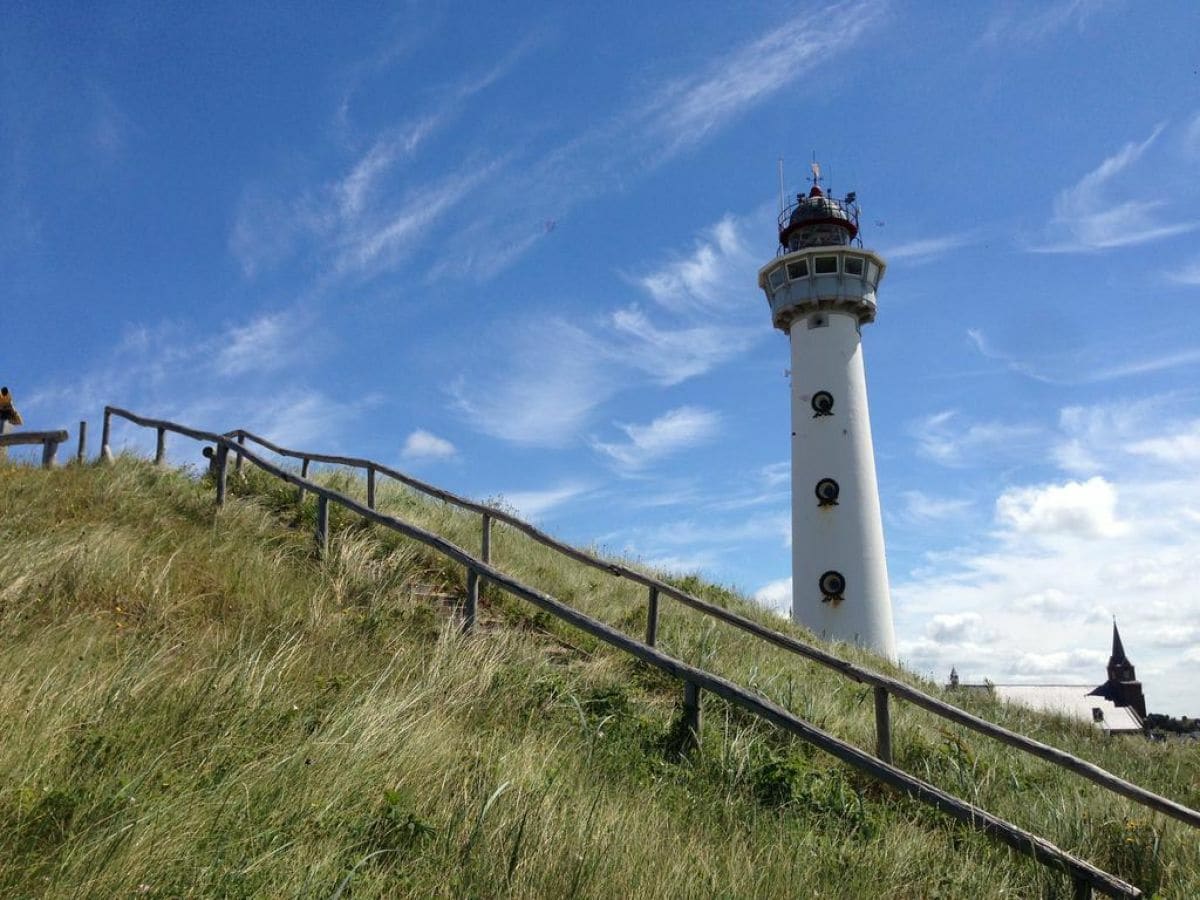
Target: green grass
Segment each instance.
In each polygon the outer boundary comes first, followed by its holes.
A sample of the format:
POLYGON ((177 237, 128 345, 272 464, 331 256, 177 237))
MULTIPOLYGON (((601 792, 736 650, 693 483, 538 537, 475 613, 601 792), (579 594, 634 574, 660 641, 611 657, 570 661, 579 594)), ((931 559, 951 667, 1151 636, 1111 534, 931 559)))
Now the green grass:
MULTIPOLYGON (((412 542, 333 510, 333 540, 326 560, 312 553, 312 501, 298 511, 293 489, 254 475, 232 479, 230 503, 215 511, 210 487, 190 476, 122 457, 114 467, 0 468, 0 897, 229 896, 934 897, 1071 896, 1066 881, 707 696, 701 749, 689 758, 678 755, 680 686, 519 602, 485 588, 478 633, 460 636, 451 615, 464 590, 465 573, 412 542)), ((1200 853, 1195 833, 1058 770, 904 704, 896 705, 894 747, 898 764, 1164 897, 1200 896, 1200 853)), ((840 737, 871 748, 873 716, 869 690, 662 599, 662 649, 753 688, 840 737)), ((1190 806, 1200 805, 1200 756, 1194 747, 1102 738, 1087 727, 973 698, 974 712, 1069 750, 1190 806)), ((645 629, 644 589, 561 558, 507 528, 494 529, 493 558, 501 568, 633 635, 645 629)), ((479 521, 399 488, 381 486, 380 505, 472 549, 479 546, 479 521)), ((810 637, 728 590, 687 577, 682 586, 787 632, 810 637)), ((854 648, 840 648, 850 658, 936 692, 937 688, 854 648)), ((361 497, 362 484, 328 472, 332 484, 361 497)))

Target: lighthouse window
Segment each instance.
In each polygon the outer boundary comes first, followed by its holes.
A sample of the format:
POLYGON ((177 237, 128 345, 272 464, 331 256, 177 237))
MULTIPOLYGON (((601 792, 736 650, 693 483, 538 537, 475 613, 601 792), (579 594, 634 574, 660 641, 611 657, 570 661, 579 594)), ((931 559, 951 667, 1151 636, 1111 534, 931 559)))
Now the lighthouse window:
POLYGON ((869 261, 867 268, 867 279, 873 284, 877 283, 877 280, 879 272, 879 268, 877 264, 869 261))
POLYGON ((846 257, 844 260, 844 270, 846 274, 860 276, 863 274, 863 259, 855 257, 846 257))
POLYGON ((769 278, 769 282, 772 288, 777 289, 781 287, 785 283, 786 277, 784 269, 780 268, 770 273, 769 278))
POLYGON ((798 279, 808 277, 808 262, 805 258, 798 261, 787 264, 787 272, 789 279, 798 279))
POLYGON ((832 274, 838 272, 837 259, 836 255, 826 257, 816 257, 814 261, 814 273, 819 275, 822 274, 832 274))

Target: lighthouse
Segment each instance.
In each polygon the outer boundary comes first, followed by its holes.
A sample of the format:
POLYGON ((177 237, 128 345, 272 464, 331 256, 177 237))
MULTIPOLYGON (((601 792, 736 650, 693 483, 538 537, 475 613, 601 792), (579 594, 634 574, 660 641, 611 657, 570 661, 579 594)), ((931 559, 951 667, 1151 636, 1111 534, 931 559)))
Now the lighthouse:
POLYGON ((779 214, 779 251, 759 272, 759 284, 767 296, 774 326, 788 335, 791 349, 790 390, 791 395, 793 620, 824 637, 858 644, 894 660, 894 632, 861 341, 861 327, 875 320, 877 286, 887 266, 882 257, 861 247, 856 194, 837 199, 822 190, 820 168, 813 162, 812 188, 779 214))

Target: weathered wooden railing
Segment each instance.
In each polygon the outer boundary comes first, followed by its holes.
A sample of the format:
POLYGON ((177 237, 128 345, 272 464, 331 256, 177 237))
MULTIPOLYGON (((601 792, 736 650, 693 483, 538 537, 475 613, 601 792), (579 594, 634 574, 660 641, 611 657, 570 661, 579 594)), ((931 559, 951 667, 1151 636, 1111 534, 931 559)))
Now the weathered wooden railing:
POLYGON ((8 447, 23 445, 42 445, 42 467, 51 468, 55 465, 59 445, 69 439, 68 431, 62 430, 54 431, 31 431, 0 434, 0 460, 6 456, 8 447))
MULTIPOLYGON (((331 464, 367 470, 368 506, 374 509, 376 474, 386 475, 431 497, 482 516, 482 559, 489 562, 492 521, 504 522, 538 542, 578 562, 643 585, 648 589, 648 611, 645 644, 656 646, 660 595, 670 596, 689 607, 753 635, 794 654, 810 659, 855 681, 872 686, 875 709, 877 756, 891 763, 890 695, 903 699, 946 719, 1061 767, 1129 799, 1200 829, 1200 812, 1144 789, 1076 756, 983 719, 891 677, 854 664, 814 646, 687 593, 655 577, 611 561, 604 560, 554 538, 507 511, 467 499, 376 462, 360 458, 312 453, 285 448, 249 431, 238 429, 225 435, 237 441, 237 450, 243 450, 248 439, 279 455, 300 460, 302 474, 306 476, 311 463, 331 464)), ((468 581, 468 613, 473 613, 477 586, 468 581)))
POLYGON ((164 461, 167 431, 216 445, 214 460, 218 506, 226 499, 229 452, 234 452, 239 469, 244 458, 273 476, 296 486, 301 501, 308 491, 317 497, 317 545, 323 553, 329 545, 329 503, 335 503, 371 521, 421 542, 466 567, 468 589, 463 614, 464 629, 474 624, 480 579, 487 581, 680 680, 684 684, 683 723, 695 743, 701 721, 701 691, 706 689, 881 781, 1014 848, 1039 863, 1068 873, 1077 899, 1096 890, 1111 896, 1142 896, 1139 889, 1032 834, 893 766, 887 696, 892 693, 942 716, 1086 776, 1096 783, 1194 826, 1200 824, 1200 813, 1147 791, 1074 756, 985 721, 889 677, 862 668, 674 588, 665 582, 615 563, 608 563, 556 540, 505 511, 473 502, 370 460, 288 450, 244 430, 217 434, 142 416, 114 407, 105 407, 102 458, 112 458, 108 442, 112 415, 157 431, 156 462, 164 461), (725 679, 669 656, 653 646, 660 593, 838 671, 847 677, 874 686, 878 759, 795 716, 784 708, 725 679), (639 642, 494 568, 490 561, 492 520, 502 521, 570 557, 648 586, 650 611, 646 643, 639 642), (382 473, 441 500, 478 512, 483 517, 480 559, 434 533, 374 510, 375 473, 382 473), (367 505, 304 477, 312 461, 367 469, 367 505), (247 438, 279 454, 302 460, 300 476, 246 450, 247 438))
MULTIPOLYGON (((1076 897, 1088 897, 1093 889, 1114 897, 1142 897, 1141 890, 1034 835, 899 769, 890 763, 890 733, 886 725, 886 702, 875 706, 882 733, 878 759, 810 724, 780 706, 717 675, 688 664, 658 650, 651 641, 642 643, 495 568, 490 561, 490 521, 495 518, 540 535, 548 544, 560 546, 571 556, 588 561, 594 558, 554 541, 506 512, 475 504, 426 485, 426 492, 476 509, 484 515, 483 544, 480 558, 433 533, 389 515, 277 465, 245 448, 247 438, 286 455, 296 455, 308 461, 365 463, 374 470, 418 487, 416 480, 369 461, 344 462, 343 458, 285 451, 246 431, 226 435, 204 432, 166 421, 147 418, 116 407, 106 407, 104 435, 110 436, 110 419, 113 414, 140 426, 158 430, 158 458, 163 456, 167 431, 216 445, 213 457, 217 505, 225 503, 229 453, 236 454, 235 466, 246 459, 262 470, 297 487, 301 499, 306 492, 317 496, 316 542, 322 553, 327 550, 329 537, 328 505, 334 502, 364 518, 420 542, 465 567, 469 586, 463 627, 473 625, 480 578, 684 682, 683 715, 686 732, 695 744, 700 727, 701 693, 704 689, 813 745, 907 795, 1005 843, 1040 864, 1066 872, 1072 880, 1076 897)), ((710 605, 652 579, 652 604, 657 604, 657 592, 663 591, 701 609, 710 605)), ((884 682, 876 686, 876 696, 884 695, 894 680, 875 675, 884 682)), ((102 446, 102 458, 112 458, 107 441, 102 446)))

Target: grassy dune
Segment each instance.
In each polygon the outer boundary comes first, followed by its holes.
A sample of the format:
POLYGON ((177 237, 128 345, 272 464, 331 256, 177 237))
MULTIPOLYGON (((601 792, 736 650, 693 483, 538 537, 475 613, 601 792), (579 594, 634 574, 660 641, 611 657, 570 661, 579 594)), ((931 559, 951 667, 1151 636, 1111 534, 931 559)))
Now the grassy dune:
MULTIPOLYGON (((677 754, 679 686, 516 602, 485 589, 478 634, 459 636, 450 614, 463 593, 464 574, 417 545, 334 512, 329 558, 312 555, 312 505, 297 510, 293 491, 256 476, 234 477, 230 504, 214 511, 211 489, 191 475, 122 457, 114 468, 0 469, 0 897, 231 896, 935 897, 1070 896, 1066 881, 706 697, 701 751, 688 759, 677 754)), ((1200 852, 1195 833, 1043 764, 905 705, 897 706, 894 750, 899 764, 1165 897, 1200 897, 1200 852)), ((664 650, 751 686, 833 733, 869 748, 873 739, 870 691, 664 601, 660 640, 664 650)), ((1084 727, 976 698, 976 712, 1072 751, 1191 806, 1200 805, 1200 755, 1194 747, 1105 739, 1084 727)), ((516 576, 636 635, 645 627, 643 590, 561 558, 506 529, 494 530, 492 559, 516 576)), ((379 505, 474 549, 479 545, 479 522, 399 488, 381 488, 379 505)), ((727 590, 685 578, 687 588, 796 634, 803 633, 727 590)), ((849 647, 845 654, 917 684, 919 680, 849 647)), ((329 481, 361 497, 362 484, 330 472, 329 481)))

